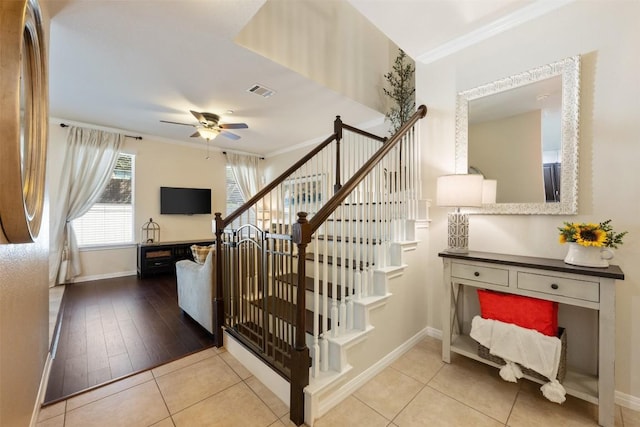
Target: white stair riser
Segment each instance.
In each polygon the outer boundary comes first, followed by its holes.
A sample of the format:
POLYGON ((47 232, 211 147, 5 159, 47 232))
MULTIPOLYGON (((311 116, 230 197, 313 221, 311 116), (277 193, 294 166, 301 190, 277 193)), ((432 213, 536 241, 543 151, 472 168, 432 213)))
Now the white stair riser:
MULTIPOLYGON (((307 277, 314 277, 314 261, 306 260, 306 267, 307 271, 306 273, 307 277)), ((331 264, 327 265, 328 279, 329 282, 333 283, 333 270, 335 266, 331 264)), ((321 262, 319 265, 319 280, 325 280, 323 264, 321 262)), ((341 284, 342 271, 342 267, 337 267, 337 283, 341 284)), ((352 277, 355 272, 354 268, 350 270, 351 269, 346 268, 345 271, 345 276, 351 275, 352 277)), ((347 282, 351 287, 352 279, 347 277, 347 282)))
POLYGON ((332 218, 337 219, 347 218, 351 220, 356 219, 369 219, 392 218, 405 217, 405 206, 409 206, 401 203, 390 203, 388 204, 366 206, 354 205, 344 206, 335 211, 332 218))
POLYGON ((395 219, 383 222, 360 222, 348 221, 343 225, 343 221, 328 221, 323 229, 322 227, 317 235, 342 236, 346 236, 351 239, 368 239, 381 240, 402 241, 415 239, 415 220, 399 219, 395 219))
MULTIPOLYGON (((376 269, 391 266, 396 266, 401 264, 401 259, 395 256, 392 250, 393 244, 391 243, 383 243, 383 244, 370 247, 369 250, 371 251, 370 256, 366 257, 362 254, 360 254, 360 259, 361 265, 366 265, 365 269, 376 269), (371 257, 373 260, 371 263, 371 257)), ((315 260, 310 259, 305 261, 306 276, 310 277, 314 277, 315 260)), ((332 268, 336 267, 340 276, 343 266, 335 266, 335 264, 329 264, 327 267, 329 274, 330 282, 332 277, 332 268)), ((319 261, 319 271, 321 280, 324 276, 324 263, 319 261)), ((349 257, 350 265, 353 268, 355 257, 349 257)), ((350 268, 347 265, 347 272, 350 268)))
POLYGON ((328 221, 319 233, 320 235, 341 236, 345 235, 350 237, 365 238, 371 238, 378 239, 383 238, 388 235, 389 226, 384 226, 381 230, 380 225, 387 223, 373 222, 363 222, 347 221, 343 226, 343 221, 328 221))
MULTIPOLYGON (((324 240, 319 240, 318 253, 326 255, 337 256, 342 258, 343 256, 350 259, 355 259, 356 253, 362 259, 370 259, 375 256, 375 245, 371 244, 361 244, 337 242, 328 241, 325 248, 324 240)), ((315 245, 311 245, 306 248, 312 252, 315 252, 315 245)))

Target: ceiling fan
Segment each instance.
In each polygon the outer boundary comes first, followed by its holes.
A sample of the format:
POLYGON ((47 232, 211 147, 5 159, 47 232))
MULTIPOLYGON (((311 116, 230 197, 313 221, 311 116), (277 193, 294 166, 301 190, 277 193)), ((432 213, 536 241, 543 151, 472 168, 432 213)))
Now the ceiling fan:
POLYGON ((162 120, 159 122, 189 126, 196 128, 196 132, 191 135, 191 137, 202 137, 208 141, 214 139, 219 134, 224 136, 233 140, 237 140, 241 138, 240 136, 227 131, 226 129, 244 129, 248 128, 248 125, 244 123, 220 123, 220 116, 216 114, 205 112, 199 112, 190 110, 191 114, 198 120, 199 124, 191 124, 162 120))

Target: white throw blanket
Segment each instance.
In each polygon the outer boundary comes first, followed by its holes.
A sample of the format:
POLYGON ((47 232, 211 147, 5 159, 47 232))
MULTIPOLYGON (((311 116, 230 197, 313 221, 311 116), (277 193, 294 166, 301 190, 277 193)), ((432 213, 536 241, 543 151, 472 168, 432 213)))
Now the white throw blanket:
POLYGON ((517 363, 542 375, 551 381, 542 386, 541 390, 546 398, 554 402, 561 403, 565 401, 566 392, 560 383, 556 380, 561 354, 561 342, 559 338, 545 335, 538 331, 499 321, 475 316, 472 321, 472 326, 470 336, 481 344, 489 349, 490 354, 500 357, 505 360, 506 365, 501 368, 500 373, 501 377, 507 381, 515 382, 523 375, 517 363))

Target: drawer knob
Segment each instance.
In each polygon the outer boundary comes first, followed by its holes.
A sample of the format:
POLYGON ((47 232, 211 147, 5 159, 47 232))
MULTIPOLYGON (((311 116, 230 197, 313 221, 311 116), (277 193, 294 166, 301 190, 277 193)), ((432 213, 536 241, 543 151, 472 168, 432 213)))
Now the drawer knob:
POLYGON ((551 288, 555 290, 557 290, 559 287, 559 285, 554 283, 552 285, 551 283, 551 288))
POLYGON ((473 273, 475 274, 474 275, 475 277, 479 277, 480 275, 481 274, 477 271, 473 273))

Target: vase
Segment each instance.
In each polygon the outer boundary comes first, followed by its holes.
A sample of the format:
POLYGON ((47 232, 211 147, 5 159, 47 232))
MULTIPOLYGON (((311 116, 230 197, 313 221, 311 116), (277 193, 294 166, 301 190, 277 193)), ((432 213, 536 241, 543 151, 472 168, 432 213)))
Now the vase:
POLYGON ((608 267, 609 265, 608 260, 612 259, 614 255, 613 251, 611 249, 604 247, 599 247, 583 246, 573 242, 568 242, 569 249, 564 261, 565 263, 573 265, 588 267, 608 267))

